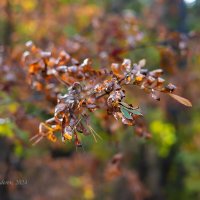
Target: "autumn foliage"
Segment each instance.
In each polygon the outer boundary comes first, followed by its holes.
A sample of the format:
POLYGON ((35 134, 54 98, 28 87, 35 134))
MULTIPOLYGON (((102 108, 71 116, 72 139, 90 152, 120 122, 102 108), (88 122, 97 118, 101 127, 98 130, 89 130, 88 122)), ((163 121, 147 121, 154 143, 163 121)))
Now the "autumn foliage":
POLYGON ((124 125, 135 126, 135 130, 138 135, 147 138, 152 137, 141 122, 142 112, 138 105, 129 104, 125 102, 126 93, 125 86, 130 85, 134 87, 138 87, 145 92, 151 95, 153 99, 160 101, 160 93, 164 93, 169 95, 186 106, 191 106, 191 103, 186 99, 175 94, 176 86, 166 82, 162 76, 164 70, 158 69, 150 71, 145 67, 146 63, 145 58, 134 64, 130 59, 124 59, 122 63, 113 63, 109 66, 103 67, 94 67, 91 59, 87 58, 81 61, 74 58, 64 50, 55 50, 54 52, 44 51, 35 45, 32 41, 26 42, 27 50, 23 55, 23 61, 28 73, 28 80, 33 89, 43 92, 51 99, 57 102, 55 107, 54 116, 40 124, 38 134, 31 138, 34 144, 38 143, 41 139, 45 137, 51 141, 56 143, 59 132, 63 141, 75 139, 74 140, 76 146, 82 146, 81 142, 78 135, 81 134, 88 135, 93 134, 100 137, 90 125, 90 113, 100 109, 105 111, 109 115, 113 115, 116 120, 121 120, 124 125), (62 92, 60 85, 63 86, 66 92, 62 92))

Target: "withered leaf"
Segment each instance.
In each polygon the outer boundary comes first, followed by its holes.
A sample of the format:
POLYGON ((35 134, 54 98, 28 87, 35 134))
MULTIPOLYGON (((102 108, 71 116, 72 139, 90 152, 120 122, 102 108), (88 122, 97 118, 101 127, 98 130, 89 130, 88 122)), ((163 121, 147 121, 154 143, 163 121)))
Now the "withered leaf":
POLYGON ((160 101, 159 93, 153 89, 152 88, 151 94, 152 98, 158 101, 160 101))
POLYGON ((169 93, 168 92, 169 95, 180 103, 186 106, 191 107, 192 107, 192 103, 187 99, 175 94, 169 93))
POLYGON ((55 115, 57 115, 59 113, 63 112, 66 108, 67 107, 66 104, 62 103, 58 104, 57 104, 55 108, 55 115))
POLYGON ((140 67, 141 68, 145 66, 146 64, 146 59, 141 59, 143 60, 140 60, 138 64, 140 67))

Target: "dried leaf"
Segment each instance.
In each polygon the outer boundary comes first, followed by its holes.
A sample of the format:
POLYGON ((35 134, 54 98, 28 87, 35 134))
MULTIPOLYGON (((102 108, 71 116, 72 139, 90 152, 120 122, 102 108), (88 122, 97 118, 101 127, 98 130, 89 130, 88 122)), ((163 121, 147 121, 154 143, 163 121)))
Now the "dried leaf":
POLYGON ((182 104, 189 107, 192 107, 192 103, 187 99, 175 94, 169 93, 170 96, 182 104))
POLYGON ((141 68, 145 66, 146 64, 146 59, 141 59, 143 60, 140 60, 138 64, 140 67, 141 68))

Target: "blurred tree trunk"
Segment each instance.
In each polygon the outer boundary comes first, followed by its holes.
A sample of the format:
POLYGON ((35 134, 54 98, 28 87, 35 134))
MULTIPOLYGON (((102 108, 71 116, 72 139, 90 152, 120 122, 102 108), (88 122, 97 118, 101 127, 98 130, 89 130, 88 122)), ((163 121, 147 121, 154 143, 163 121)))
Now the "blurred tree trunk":
MULTIPOLYGON (((12 44, 12 40, 13 24, 12 11, 11 4, 10 0, 6 0, 5 8, 5 12, 6 16, 5 21, 3 33, 2 43, 6 48, 1 47, 0 52, 1 50, 0 61, 1 59, 0 65, 2 64, 3 60, 4 57, 7 52, 7 47, 11 48, 10 47, 12 44)), ((0 161, 4 164, 5 167, 4 172, 1 172, 1 181, 10 181, 10 177, 9 176, 11 168, 10 157, 11 157, 12 149, 11 145, 4 139, 6 138, 1 137, 0 140, 0 145, 3 150, 0 157, 0 161)), ((9 187, 9 185, 8 184, 4 184, 0 186, 0 199, 5 200, 10 200, 9 187)))
POLYGON ((5 7, 6 19, 4 31, 4 45, 9 46, 12 44, 12 38, 13 26, 13 22, 12 9, 10 0, 7 0, 6 3, 5 7))
POLYGON ((186 33, 187 31, 186 24, 186 20, 187 10, 186 5, 184 1, 185 0, 166 0, 166 11, 164 17, 165 21, 169 28, 175 31, 178 31, 182 33, 186 33))
MULTIPOLYGON (((0 145, 3 150, 1 153, 0 157, 0 161, 2 164, 1 169, 3 170, 0 173, 1 180, 0 181, 5 181, 3 182, 10 181, 10 176, 9 176, 11 168, 10 161, 11 154, 12 148, 11 144, 3 137, 1 137, 0 140, 0 145)), ((4 184, 0 185, 0 199, 5 200, 10 200, 9 187, 9 185, 7 184, 4 184)))

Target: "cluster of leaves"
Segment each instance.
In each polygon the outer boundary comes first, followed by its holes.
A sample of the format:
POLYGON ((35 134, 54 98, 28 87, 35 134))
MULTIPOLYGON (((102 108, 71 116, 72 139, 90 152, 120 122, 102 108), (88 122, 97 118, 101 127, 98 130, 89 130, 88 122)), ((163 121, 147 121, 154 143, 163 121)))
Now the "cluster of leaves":
POLYGON ((175 94, 173 94, 176 88, 176 86, 172 84, 166 84, 164 79, 161 76, 163 72, 162 69, 157 69, 149 72, 148 69, 144 68, 146 61, 143 59, 136 63, 132 64, 130 59, 126 59, 120 64, 116 63, 112 63, 110 67, 104 68, 95 69, 90 59, 87 58, 81 62, 72 57, 66 52, 62 50, 58 52, 50 52, 44 51, 37 47, 34 43, 30 41, 26 43, 28 50, 23 53, 23 61, 28 69, 29 81, 33 88, 40 91, 44 91, 47 96, 52 98, 56 98, 57 102, 54 113, 54 117, 40 124, 39 129, 39 133, 32 138, 35 145, 44 137, 48 138, 51 142, 57 142, 57 133, 61 131, 62 141, 70 140, 74 139, 76 145, 81 147, 81 143, 78 137, 78 133, 81 133, 85 135, 96 134, 90 125, 90 112, 100 109, 106 110, 108 115, 113 115, 116 120, 121 120, 123 124, 131 126, 137 125, 136 132, 141 136, 149 138, 150 134, 146 132, 137 120, 143 116, 138 106, 134 107, 132 104, 128 104, 124 101, 126 94, 123 86, 130 85, 137 86, 149 94, 156 100, 160 100, 159 93, 166 93, 181 103, 187 106, 191 106, 191 103, 186 99, 175 94), (62 84, 67 90, 63 95, 59 85, 62 84))

